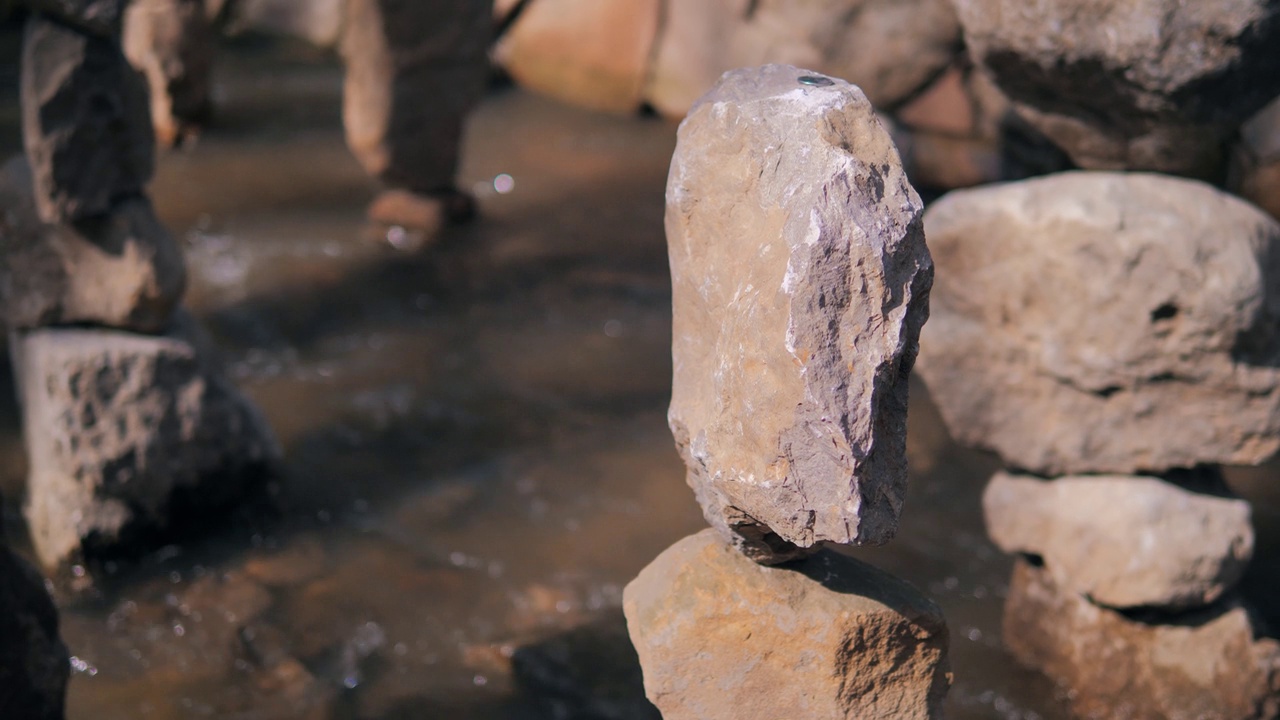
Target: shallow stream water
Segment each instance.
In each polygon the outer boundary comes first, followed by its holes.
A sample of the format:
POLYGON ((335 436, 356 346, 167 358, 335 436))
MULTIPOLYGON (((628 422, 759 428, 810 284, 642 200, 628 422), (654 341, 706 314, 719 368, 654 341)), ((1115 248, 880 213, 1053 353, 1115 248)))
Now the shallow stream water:
MULTIPOLYGON (((98 595, 64 602, 61 628, 74 656, 69 720, 308 717, 513 719, 657 717, 639 701, 638 671, 623 639, 618 608, 623 585, 670 543, 704 526, 664 421, 670 381, 670 294, 662 227, 663 189, 676 128, 665 121, 591 114, 507 88, 493 92, 472 119, 461 178, 478 195, 482 218, 423 249, 409 233, 371 239, 362 222, 373 187, 343 146, 340 122, 341 71, 329 55, 287 45, 238 44, 222 57, 217 88, 219 119, 194 148, 163 157, 152 191, 161 217, 186 247, 192 282, 187 302, 220 341, 234 378, 262 407, 287 453, 287 473, 275 489, 278 515, 240 514, 203 540, 167 547, 118 572, 98 595)), ((944 609, 952 630, 951 718, 1064 718, 1062 696, 1042 677, 1017 667, 1000 648, 999 616, 1010 565, 983 533, 978 497, 995 459, 953 445, 919 383, 913 388, 909 448, 911 488, 899 537, 887 547, 852 552, 926 590, 944 609)), ((1259 597, 1274 595, 1279 500, 1273 467, 1232 473, 1237 486, 1257 503, 1260 559, 1246 586, 1259 597)), ((24 468, 16 410, 8 394, 0 407, 0 467, 11 536, 22 545, 17 508, 24 468)))

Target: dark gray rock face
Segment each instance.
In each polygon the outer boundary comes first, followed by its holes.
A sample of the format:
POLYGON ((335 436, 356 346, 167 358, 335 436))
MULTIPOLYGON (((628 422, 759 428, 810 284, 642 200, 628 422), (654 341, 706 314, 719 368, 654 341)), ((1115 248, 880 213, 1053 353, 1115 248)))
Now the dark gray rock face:
POLYGON ((37 208, 42 219, 53 224, 108 214, 120 200, 141 195, 153 171, 154 144, 145 82, 127 62, 117 39, 88 35, 35 14, 28 19, 24 37, 21 73, 22 118, 24 146, 32 167, 37 208))
POLYGON ((1255 464, 1280 449, 1280 230, 1280 225, 1253 206, 1200 182, 1158 175, 1072 172, 1011 184, 953 192, 932 205, 924 220, 938 269, 930 322, 921 345, 919 368, 953 436, 962 442, 995 450, 1008 464, 1045 476, 1094 473, 1139 474, 1212 463, 1255 464))
POLYGON ((235 389, 212 360, 212 350, 191 318, 179 313, 167 335, 157 337, 94 329, 45 329, 15 334, 10 343, 23 410, 26 446, 31 463, 26 512, 38 557, 50 569, 78 559, 128 553, 133 543, 151 533, 164 533, 236 503, 270 471, 279 452, 265 423, 251 403, 235 389))
POLYGON ((63 720, 65 692, 70 670, 68 652, 59 635, 57 611, 45 588, 44 580, 34 569, 5 546, 0 543, 0 716, 8 720, 63 720))
POLYGON ((893 142, 856 86, 787 66, 773 65, 728 73, 682 123, 667 187, 666 229, 673 280, 673 396, 668 420, 688 470, 688 478, 710 522, 758 562, 779 562, 819 543, 884 543, 894 534, 906 484, 905 435, 908 377, 927 312, 932 266, 920 223, 922 203, 906 179, 893 142))
POLYGON ((1089 168, 1154 170, 1200 176, 1215 172, 1222 159, 1223 143, 1245 119, 1280 92, 1280 5, 1269 0, 1205 0, 1193 3, 1164 0, 954 0, 974 60, 985 66, 1030 122, 1064 148, 1080 166, 1089 168))

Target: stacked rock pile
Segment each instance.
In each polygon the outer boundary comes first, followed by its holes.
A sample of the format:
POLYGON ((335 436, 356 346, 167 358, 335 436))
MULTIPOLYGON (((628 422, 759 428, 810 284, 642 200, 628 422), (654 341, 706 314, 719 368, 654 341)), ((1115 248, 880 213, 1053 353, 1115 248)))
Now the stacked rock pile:
POLYGON ((955 438, 997 452, 1010 469, 993 476, 982 499, 989 535, 1002 550, 1019 554, 1005 611, 1003 640, 1015 656, 1068 687, 1077 713, 1090 717, 1259 719, 1280 714, 1280 642, 1266 638, 1236 588, 1253 551, 1249 503, 1230 495, 1217 464, 1255 464, 1280 450, 1280 225, 1256 207, 1194 178, 1223 179, 1229 141, 1245 124, 1243 172, 1257 185, 1273 154, 1267 140, 1268 112, 1256 112, 1280 91, 1280 7, 1246 0, 1189 5, 1175 2, 1089 3, 956 0, 972 59, 1011 100, 1016 113, 1059 145, 1084 170, 950 193, 933 205, 924 218, 938 270, 931 325, 922 343, 919 369, 955 438))
POLYGON ((681 541, 662 554, 625 589, 624 608, 642 666, 647 694, 668 720, 779 718, 936 718, 949 683, 946 624, 935 604, 898 579, 820 546, 887 542, 896 529, 906 484, 905 439, 908 377, 926 315, 933 270, 921 224, 922 203, 908 181, 889 135, 860 89, 845 82, 785 65, 728 72, 682 124, 668 182, 666 224, 673 281, 673 396, 668 419, 693 489, 712 528, 681 541))
POLYGON ((225 377, 195 322, 179 308, 186 280, 181 250, 156 217, 144 190, 153 170, 153 140, 145 84, 127 63, 120 44, 122 2, 35 3, 25 30, 21 75, 22 127, 27 160, 8 163, 0 179, 0 204, 5 214, 0 230, 0 307, 8 327, 29 460, 26 513, 38 558, 50 571, 123 552, 134 542, 233 504, 265 477, 279 452, 260 413, 225 377))

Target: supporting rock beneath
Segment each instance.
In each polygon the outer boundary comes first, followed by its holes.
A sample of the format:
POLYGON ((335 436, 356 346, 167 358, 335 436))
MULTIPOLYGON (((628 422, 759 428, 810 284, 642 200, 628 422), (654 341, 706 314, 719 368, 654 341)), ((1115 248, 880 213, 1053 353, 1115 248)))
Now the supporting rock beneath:
POLYGON ((10 720, 63 720, 65 692, 70 670, 68 651, 58 634, 58 615, 41 576, 0 542, 0 717, 10 720))
POLYGON ((1073 708, 1077 716, 1137 720, 1258 720, 1280 716, 1280 643, 1270 638, 1258 639, 1258 630, 1247 609, 1231 599, 1196 613, 1136 619, 1092 604, 1084 597, 1055 585, 1047 570, 1020 560, 1015 568, 1005 612, 1003 633, 1007 647, 1020 662, 1042 671, 1074 692, 1073 708))
POLYGON ((166 336, 155 337, 95 329, 45 329, 16 334, 10 339, 21 402, 26 445, 31 464, 26 512, 39 561, 52 569, 76 561, 130 553, 134 542, 153 534, 171 533, 236 504, 270 472, 279 452, 265 423, 251 403, 234 388, 211 359, 213 350, 191 318, 180 313, 166 336))
POLYGON ((921 226, 921 201, 908 182, 893 143, 860 89, 847 83, 787 66, 774 65, 728 72, 682 122, 667 187, 666 225, 673 285, 673 389, 669 421, 694 490, 709 522, 759 563, 782 562, 821 542, 884 543, 895 533, 907 481, 905 451, 908 378, 927 313, 932 266, 921 226))
POLYGON ((761 567, 728 545, 710 529, 673 544, 648 566, 624 590, 624 612, 643 668, 646 693, 667 720, 776 720, 780 718, 891 718, 909 720, 941 717, 941 705, 950 683, 947 660, 948 632, 939 608, 909 585, 859 561, 828 551, 784 567, 761 567))
POLYGON ((1254 535, 1250 520, 1250 505, 1244 500, 1189 491, 1155 477, 1077 476, 1048 480, 999 472, 992 478, 984 494, 983 505, 989 537, 1005 552, 1039 555, 1058 587, 1088 596, 1094 603, 1115 608, 1150 606, 1173 609, 1204 606, 1217 600, 1238 583, 1252 555, 1254 535))

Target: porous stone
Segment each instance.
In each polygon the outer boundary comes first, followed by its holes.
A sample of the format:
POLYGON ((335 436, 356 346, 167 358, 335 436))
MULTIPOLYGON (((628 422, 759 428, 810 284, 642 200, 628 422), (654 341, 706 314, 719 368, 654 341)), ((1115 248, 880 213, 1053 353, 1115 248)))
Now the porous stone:
POLYGON ((1056 586, 1048 571, 1020 560, 1015 568, 1004 615, 1003 636, 1008 649, 1021 663, 1042 671, 1068 689, 1075 716, 1140 720, 1260 720, 1280 716, 1280 642, 1262 637, 1248 610, 1237 600, 1226 600, 1197 612, 1173 616, 1132 617, 1094 605, 1080 595, 1056 586))
POLYGON ((802 0, 708 0, 704 2, 672 2, 667 4, 645 97, 657 109, 668 116, 679 117, 729 69, 768 63, 783 63, 814 69, 858 85, 876 107, 891 108, 917 91, 945 69, 959 52, 959 28, 952 5, 945 0, 802 0))
POLYGON ((211 113, 211 73, 214 50, 214 33, 206 15, 203 0, 133 0, 126 10, 123 32, 123 44, 125 55, 133 66, 143 73, 149 86, 151 120, 157 142, 164 147, 172 146, 196 135, 211 113))
POLYGON ((46 590, 43 578, 28 564, 0 542, 0 671, 0 717, 17 720, 63 720, 66 688, 70 670, 68 652, 59 635, 57 611, 46 590))
POLYGON ((160 332, 167 326, 185 288, 186 272, 180 248, 160 223, 145 196, 125 200, 105 215, 73 223, 44 224, 36 214, 29 170, 21 158, 7 163, 0 172, 0 293, 0 314, 10 330, 69 324, 95 324, 146 332, 160 332))
POLYGON ((919 368, 953 436, 963 443, 993 449, 1010 465, 1046 476, 1087 473, 1137 474, 1210 463, 1251 464, 1271 456, 1280 445, 1280 225, 1249 204, 1199 182, 1157 175, 1073 172, 1016 183, 953 192, 931 206, 924 221, 939 270, 933 297, 933 319, 922 340, 919 368))
POLYGON ((131 553, 137 543, 199 523, 234 505, 260 484, 280 454, 266 425, 252 404, 225 378, 212 357, 212 348, 192 318, 179 312, 167 335, 157 337, 94 329, 45 329, 15 334, 10 343, 22 407, 25 441, 30 464, 26 513, 37 556, 46 567, 131 553))
POLYGON ((775 720, 779 718, 892 718, 905 720, 942 717, 941 705, 950 683, 947 658, 948 632, 939 608, 911 586, 861 562, 827 551, 783 568, 761 567, 748 560, 708 529, 668 547, 624 589, 624 613, 643 671, 646 694, 667 720, 775 720))
POLYGON ((88 35, 34 13, 28 18, 23 41, 20 82, 24 147, 33 171, 36 205, 42 219, 51 223, 74 221, 107 214, 120 200, 141 195, 153 169, 154 147, 145 80, 129 65, 116 39, 88 35))
POLYGON ((1094 603, 1115 608, 1150 606, 1180 609, 1209 605, 1237 584, 1251 558, 1254 542, 1249 503, 1240 499, 1194 492, 1157 478, 1124 476, 1075 476, 1048 480, 999 472, 990 480, 982 500, 989 536, 1002 550, 1039 556, 1058 587, 1088 596, 1094 603))
POLYGON ((426 195, 452 189, 465 117, 486 89, 489 70, 487 51, 491 30, 491 3, 487 0, 466 0, 444 3, 385 0, 347 0, 341 49, 346 66, 343 99, 343 118, 348 145, 365 170, 385 184, 426 195))
POLYGON ((1280 54, 1274 51, 1280 36, 1280 6, 1269 0, 1212 0, 1187 4, 1178 0, 1034 0, 955 0, 969 51, 1016 103, 1024 117, 1065 149, 1080 166, 1093 169, 1137 169, 1205 176, 1218 172, 1225 140, 1249 116, 1280 91, 1280 54))
POLYGON ((570 103, 602 111, 631 112, 641 107, 643 87, 648 76, 663 8, 660 0, 541 0, 528 6, 495 49, 495 58, 520 85, 570 103))
POLYGON ((921 201, 906 179, 893 143, 863 94, 854 85, 787 66, 775 65, 729 72, 681 124, 668 182, 665 224, 673 282, 673 393, 668 420, 694 490, 710 523, 760 562, 778 562, 818 543, 884 543, 894 534, 906 484, 905 436, 908 378, 927 313, 932 266, 921 225, 921 201))

